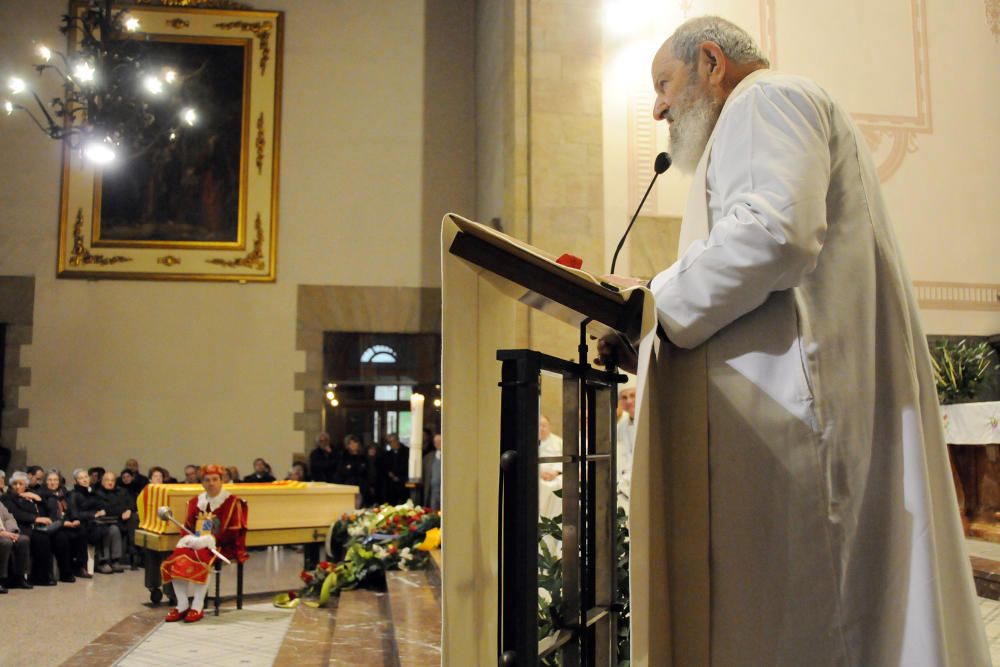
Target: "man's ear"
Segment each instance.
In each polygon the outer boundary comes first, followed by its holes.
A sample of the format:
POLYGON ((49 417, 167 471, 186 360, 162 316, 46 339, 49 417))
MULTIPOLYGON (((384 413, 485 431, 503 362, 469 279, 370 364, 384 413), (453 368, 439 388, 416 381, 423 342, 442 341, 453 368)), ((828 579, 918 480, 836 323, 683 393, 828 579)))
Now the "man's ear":
POLYGON ((699 46, 699 69, 703 72, 706 79, 709 84, 720 85, 724 79, 726 66, 726 57, 719 45, 711 41, 704 41, 699 46))

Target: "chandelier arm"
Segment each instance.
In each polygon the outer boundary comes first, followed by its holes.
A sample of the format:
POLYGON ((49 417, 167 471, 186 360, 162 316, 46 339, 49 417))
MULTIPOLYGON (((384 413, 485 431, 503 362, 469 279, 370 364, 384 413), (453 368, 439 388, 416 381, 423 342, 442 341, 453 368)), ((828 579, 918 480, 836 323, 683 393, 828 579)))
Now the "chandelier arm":
POLYGON ((31 93, 41 111, 44 115, 49 125, 48 133, 51 134, 57 130, 57 126, 52 117, 49 113, 41 99, 35 91, 31 89, 31 93))
POLYGON ((39 73, 39 75, 42 75, 45 69, 51 69, 55 70, 58 75, 62 78, 64 82, 71 83, 72 79, 62 70, 56 65, 46 63, 42 64, 35 65, 36 69, 39 73))
POLYGON ((18 109, 26 113, 41 131, 53 138, 58 138, 53 133, 53 128, 47 128, 41 124, 34 114, 25 106, 18 104, 13 106, 14 109, 18 109))

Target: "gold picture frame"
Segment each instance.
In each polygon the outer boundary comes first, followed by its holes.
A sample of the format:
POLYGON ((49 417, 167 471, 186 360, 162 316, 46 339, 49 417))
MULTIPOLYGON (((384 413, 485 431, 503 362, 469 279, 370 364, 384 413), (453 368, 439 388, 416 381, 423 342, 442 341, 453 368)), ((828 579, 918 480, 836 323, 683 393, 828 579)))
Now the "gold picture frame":
MULTIPOLYGON (((276 256, 279 171, 279 143, 283 25, 281 12, 198 7, 165 3, 161 5, 131 4, 116 8, 139 20, 142 47, 181 70, 181 76, 206 105, 205 126, 167 146, 129 158, 127 163, 97 172, 75 148, 64 149, 57 273, 59 278, 273 282, 276 278, 276 256)), ((71 5, 71 11, 81 11, 80 6, 71 5)))

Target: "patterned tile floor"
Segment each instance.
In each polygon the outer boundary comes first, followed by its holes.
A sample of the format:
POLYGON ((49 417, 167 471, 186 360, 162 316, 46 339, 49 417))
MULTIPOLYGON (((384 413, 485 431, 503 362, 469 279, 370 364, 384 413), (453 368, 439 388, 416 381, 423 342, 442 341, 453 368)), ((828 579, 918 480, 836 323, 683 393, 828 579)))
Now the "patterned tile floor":
POLYGON ((984 598, 979 598, 980 607, 983 617, 993 665, 1000 665, 1000 601, 997 601, 984 598))
POLYGON ((190 663, 210 664, 217 667, 270 665, 274 663, 295 610, 278 609, 268 602, 245 605, 242 611, 224 607, 217 618, 207 613, 203 620, 193 624, 179 623, 161 624, 115 664, 124 667, 168 667, 179 664, 190 663))

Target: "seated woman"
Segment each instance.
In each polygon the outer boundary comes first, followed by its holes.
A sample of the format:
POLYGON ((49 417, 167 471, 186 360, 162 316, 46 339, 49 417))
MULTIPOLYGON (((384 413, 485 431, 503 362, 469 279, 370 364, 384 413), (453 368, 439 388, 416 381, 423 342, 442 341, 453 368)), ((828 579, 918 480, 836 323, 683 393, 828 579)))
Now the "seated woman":
MULTIPOLYGON (((103 554, 106 563, 114 573, 124 572, 124 567, 120 562, 125 552, 125 546, 132 543, 130 537, 135 526, 135 510, 132 498, 128 491, 116 484, 117 478, 114 472, 108 471, 102 476, 101 487, 96 490, 96 495, 106 513, 99 521, 108 525, 111 530, 111 538, 112 552, 103 554)), ((104 573, 107 568, 102 568, 98 571, 104 573)))
POLYGON ((85 532, 88 543, 95 545, 95 571, 104 574, 113 574, 111 562, 120 558, 122 550, 121 534, 118 529, 105 522, 107 514, 103 503, 97 496, 95 490, 91 485, 91 478, 87 470, 78 468, 72 472, 75 484, 69 495, 70 516, 81 522, 81 527, 85 532))
POLYGON ((21 533, 29 536, 31 557, 31 580, 34 585, 53 586, 56 582, 52 575, 53 569, 53 554, 58 558, 61 573, 66 573, 65 582, 76 581, 72 577, 72 564, 69 539, 66 533, 60 530, 60 524, 54 524, 43 501, 40 496, 28 490, 29 479, 27 474, 19 471, 11 475, 9 491, 3 496, 2 501, 17 522, 21 533))
POLYGON ((147 476, 150 484, 161 484, 168 483, 169 475, 168 471, 166 469, 159 466, 154 466, 149 469, 147 476))
POLYGON ((87 551, 87 537, 86 528, 81 520, 71 515, 68 494, 63 484, 63 477, 57 469, 50 469, 46 476, 42 496, 46 504, 49 517, 56 521, 62 521, 60 532, 65 532, 69 540, 72 563, 69 569, 64 569, 64 564, 59 562, 60 581, 72 582, 74 577, 83 578, 92 578, 87 569, 88 556, 87 551))
POLYGON ((222 479, 225 469, 219 465, 212 464, 201 467, 200 472, 205 491, 189 501, 186 518, 184 524, 189 533, 181 538, 172 554, 160 565, 163 583, 172 582, 178 605, 170 611, 164 621, 175 622, 182 619, 189 623, 201 620, 208 586, 208 576, 217 557, 216 550, 232 562, 244 563, 248 557, 245 545, 247 522, 246 502, 222 488, 222 479))

